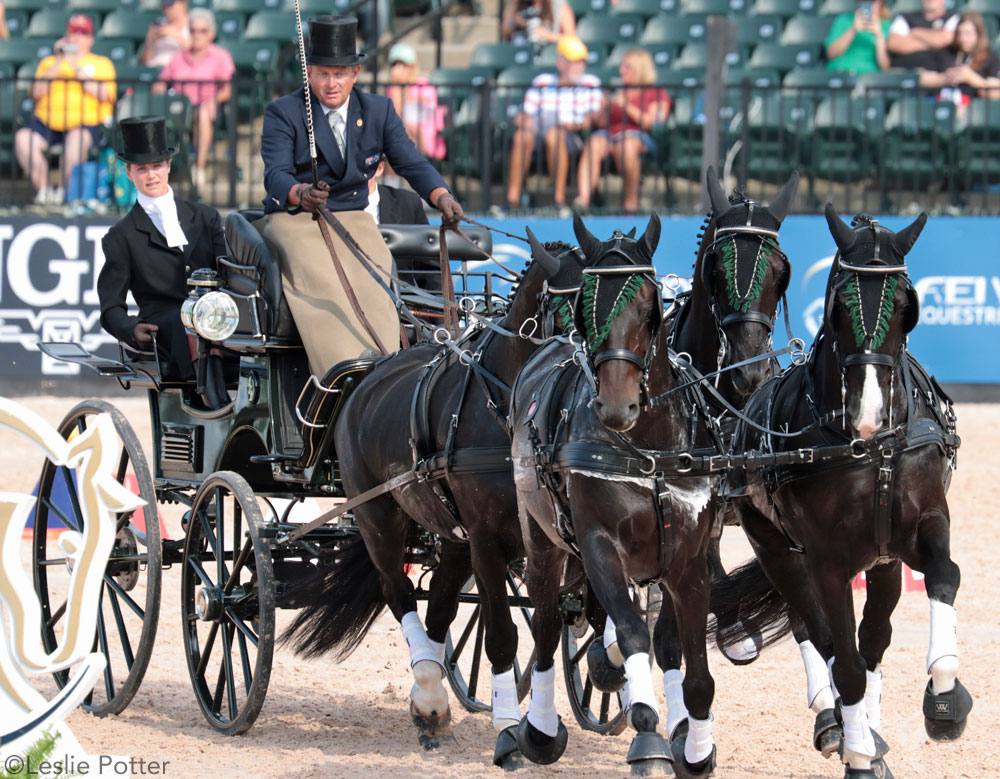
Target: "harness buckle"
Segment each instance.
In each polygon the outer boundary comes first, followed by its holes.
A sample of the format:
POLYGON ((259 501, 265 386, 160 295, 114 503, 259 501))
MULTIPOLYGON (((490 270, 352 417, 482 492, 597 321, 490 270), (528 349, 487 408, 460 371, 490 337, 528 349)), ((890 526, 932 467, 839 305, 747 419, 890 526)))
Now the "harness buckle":
POLYGON ((728 455, 718 455, 710 457, 709 461, 709 471, 718 471, 725 470, 732 467, 732 458, 728 455))
POLYGON ((676 469, 676 473, 687 473, 691 471, 693 466, 693 461, 694 459, 692 453, 685 452, 678 455, 678 465, 676 469))
POLYGON ((802 457, 802 464, 812 464, 814 461, 814 450, 810 448, 806 449, 801 449, 800 447, 799 452, 802 457))
POLYGON ((856 459, 865 457, 867 453, 865 449, 866 443, 865 439, 853 439, 849 445, 851 453, 851 457, 856 459))
POLYGON ((538 322, 535 317, 531 317, 524 321, 518 331, 518 336, 523 339, 531 339, 537 331, 538 327, 538 322), (532 329, 527 333, 525 333, 525 327, 530 324, 532 329))
POLYGON ((655 458, 651 455, 646 455, 648 461, 650 466, 648 470, 640 465, 639 469, 642 474, 649 476, 655 472, 656 468, 656 462, 655 458))

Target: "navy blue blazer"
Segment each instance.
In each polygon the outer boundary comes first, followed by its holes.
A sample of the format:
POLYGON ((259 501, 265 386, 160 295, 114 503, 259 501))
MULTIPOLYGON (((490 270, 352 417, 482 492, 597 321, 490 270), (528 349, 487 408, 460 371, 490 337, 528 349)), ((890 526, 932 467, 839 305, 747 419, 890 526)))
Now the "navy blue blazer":
MULTIPOLYGON (((326 206, 332 211, 363 210, 368 202, 368 181, 374 174, 383 152, 395 172, 408 181, 415 191, 426 200, 433 189, 447 186, 441 176, 412 143, 389 98, 362 92, 354 87, 349 100, 346 139, 346 162, 342 157, 320 103, 312 92, 311 97, 319 178, 332 186, 326 206)), ((264 203, 266 213, 288 209, 287 195, 298 182, 312 183, 312 174, 304 97, 304 88, 272 101, 267 107, 264 117, 261 144, 261 152, 265 166, 264 181, 267 194, 264 203)))

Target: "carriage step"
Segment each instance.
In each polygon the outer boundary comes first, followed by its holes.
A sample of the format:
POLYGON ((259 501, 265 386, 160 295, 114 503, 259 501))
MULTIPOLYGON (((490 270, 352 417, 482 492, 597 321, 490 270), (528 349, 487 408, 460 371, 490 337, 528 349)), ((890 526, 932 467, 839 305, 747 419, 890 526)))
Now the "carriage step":
POLYGON ((267 455, 254 455, 249 458, 251 462, 260 463, 293 463, 298 461, 299 455, 265 454, 267 455))

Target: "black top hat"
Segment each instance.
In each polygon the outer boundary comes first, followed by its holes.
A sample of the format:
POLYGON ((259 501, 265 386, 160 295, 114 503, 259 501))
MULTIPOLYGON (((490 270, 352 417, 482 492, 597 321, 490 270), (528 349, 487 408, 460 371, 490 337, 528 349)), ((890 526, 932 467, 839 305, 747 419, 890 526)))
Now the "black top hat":
POLYGON ((307 55, 307 64, 331 67, 338 67, 358 65, 366 60, 367 54, 357 52, 356 41, 358 19, 351 17, 337 17, 327 15, 309 19, 310 40, 307 55))
POLYGON ((119 125, 123 141, 123 151, 115 155, 125 163, 142 164, 165 161, 173 157, 179 150, 175 147, 167 148, 166 133, 166 119, 162 116, 130 117, 120 120, 119 125))

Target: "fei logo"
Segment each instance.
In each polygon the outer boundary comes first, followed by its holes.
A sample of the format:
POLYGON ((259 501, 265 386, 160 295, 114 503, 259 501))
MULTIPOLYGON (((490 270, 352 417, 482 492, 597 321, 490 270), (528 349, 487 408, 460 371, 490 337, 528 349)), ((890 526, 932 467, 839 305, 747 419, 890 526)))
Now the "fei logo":
MULTIPOLYGON (((0 765, 17 768, 18 759, 49 730, 56 738, 53 761, 79 765, 87 756, 62 720, 90 693, 105 667, 105 655, 93 651, 104 574, 116 535, 116 512, 134 510, 144 503, 114 478, 118 437, 110 414, 101 414, 87 431, 66 441, 45 419, 6 398, 0 398, 0 430, 14 433, 38 449, 52 463, 74 470, 84 525, 80 531, 64 530, 57 540, 65 558, 69 581, 65 606, 65 629, 53 650, 46 653, 42 639, 42 609, 31 579, 22 562, 22 535, 34 503, 33 496, 0 491, 0 606, 7 614, 0 614, 0 765), (49 675, 59 671, 70 671, 65 685, 52 700, 46 700, 31 683, 30 676, 49 675)), ((28 775, 39 774, 27 765, 28 775)))

